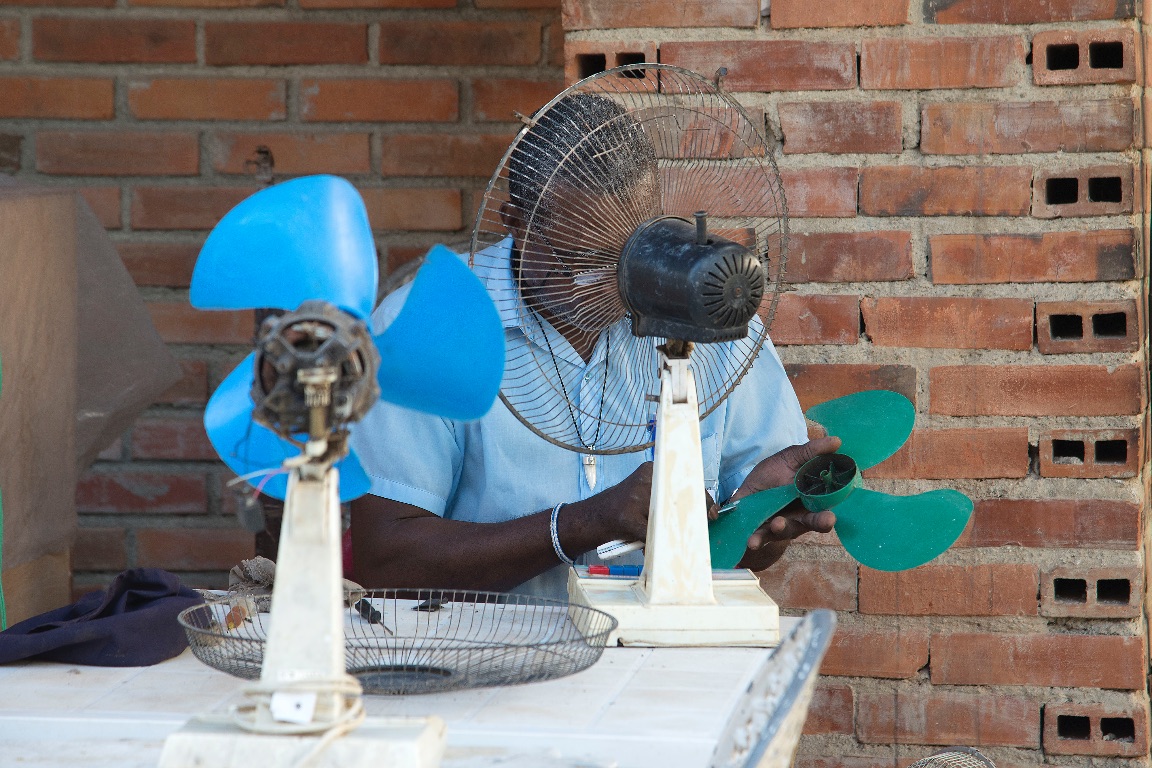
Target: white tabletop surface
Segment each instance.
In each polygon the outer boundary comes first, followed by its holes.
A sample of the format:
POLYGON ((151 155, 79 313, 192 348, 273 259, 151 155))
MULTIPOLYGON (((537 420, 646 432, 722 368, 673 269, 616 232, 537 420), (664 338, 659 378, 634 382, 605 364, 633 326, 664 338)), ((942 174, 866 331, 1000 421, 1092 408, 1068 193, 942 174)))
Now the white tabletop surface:
MULTIPOLYGON (((594 666, 575 675, 543 683, 405 697, 367 696, 366 706, 369 716, 441 716, 448 724, 448 746, 443 768, 586 766, 697 768, 706 765, 731 711, 769 650, 740 648, 671 649, 609 648, 594 666)), ((149 668, 105 668, 34 662, 0 666, 0 764, 6 766, 82 766, 86 768, 133 768, 157 765, 164 738, 195 714, 227 711, 246 682, 205 667, 187 650, 181 656, 149 668)), ((795 620, 782 618, 782 634, 790 631, 795 620)))

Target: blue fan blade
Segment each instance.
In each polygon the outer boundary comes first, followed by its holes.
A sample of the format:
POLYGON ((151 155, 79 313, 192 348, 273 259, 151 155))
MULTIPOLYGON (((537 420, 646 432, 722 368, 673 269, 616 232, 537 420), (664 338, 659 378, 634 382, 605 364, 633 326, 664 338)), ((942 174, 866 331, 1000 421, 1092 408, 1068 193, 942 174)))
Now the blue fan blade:
POLYGON ((835 529, 846 551, 860 563, 880 571, 899 571, 917 567, 932 560, 950 547, 965 529, 974 505, 963 493, 950 489, 941 489, 910 496, 895 496, 860 488, 834 509, 837 519, 835 529))
POLYGON ((503 328, 493 302, 481 282, 454 252, 437 245, 429 252, 414 281, 405 303, 397 317, 376 340, 382 358, 378 376, 383 400, 416 410, 460 420, 477 419, 487 413, 499 392, 505 357, 503 328))
MULTIPOLYGON (((262 470, 279 468, 285 459, 300 454, 300 449, 251 419, 254 407, 250 396, 256 353, 252 353, 225 378, 208 403, 204 419, 206 430, 211 443, 226 465, 239 476, 262 470)), ((342 502, 350 501, 365 494, 370 486, 370 481, 355 455, 351 454, 335 465, 340 473, 340 497, 342 502)), ((287 492, 287 473, 271 475, 260 489, 264 494, 283 500, 287 492)), ((257 488, 265 478, 261 476, 248 481, 257 488)))
POLYGON ((318 299, 327 301, 365 320, 375 304, 378 279, 376 251, 363 201, 351 183, 334 176, 309 176, 275 185, 250 196, 226 214, 211 232, 200 253, 191 282, 191 305, 201 309, 236 309, 271 308, 293 311, 305 300, 318 299))

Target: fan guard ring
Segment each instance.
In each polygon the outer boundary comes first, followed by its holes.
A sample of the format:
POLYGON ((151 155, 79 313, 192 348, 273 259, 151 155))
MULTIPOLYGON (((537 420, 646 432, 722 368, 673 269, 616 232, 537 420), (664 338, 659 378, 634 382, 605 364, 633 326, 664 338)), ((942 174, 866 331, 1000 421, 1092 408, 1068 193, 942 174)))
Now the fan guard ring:
POLYGON ((591 76, 567 88, 538 111, 513 139, 487 186, 473 227, 470 264, 487 284, 506 325, 520 329, 510 334, 501 401, 531 430, 553 444, 585 453, 612 454, 643 450, 652 445, 649 424, 659 386, 659 338, 633 338, 617 291, 615 266, 625 242, 640 225, 654 216, 671 215, 691 219, 695 211, 707 211, 712 231, 756 249, 766 277, 758 312, 761 321, 750 324, 748 337, 737 341, 697 345, 693 357, 701 419, 717 408, 744 376, 767 338, 782 287, 787 255, 787 207, 771 144, 747 111, 706 77, 676 66, 645 63, 620 67, 591 76), (531 307, 541 307, 599 336, 587 369, 566 341, 531 307), (620 113, 591 101, 599 115, 565 107, 574 99, 607 99, 620 113), (498 246, 518 230, 516 255, 498 246), (610 336, 611 360, 604 361, 605 336, 610 336), (518 187, 520 206, 511 206, 512 187, 518 187), (519 271, 514 279, 508 262, 518 260, 519 271), (602 395, 596 384, 608 381, 609 390, 602 395))

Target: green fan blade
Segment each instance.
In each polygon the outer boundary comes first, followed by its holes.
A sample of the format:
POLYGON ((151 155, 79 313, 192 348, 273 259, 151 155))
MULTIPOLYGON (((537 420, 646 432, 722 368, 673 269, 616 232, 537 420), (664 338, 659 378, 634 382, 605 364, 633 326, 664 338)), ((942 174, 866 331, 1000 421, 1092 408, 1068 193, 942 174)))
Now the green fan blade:
POLYGON ((912 496, 894 496, 861 488, 834 509, 837 519, 835 529, 846 551, 862 564, 881 571, 898 571, 913 568, 928 562, 944 552, 964 531, 973 508, 972 502, 962 493, 949 489, 936 490, 912 496))
POLYGON ((915 418, 915 408, 909 400, 899 393, 885 390, 871 390, 852 394, 814 406, 807 411, 806 416, 824 427, 829 434, 841 438, 842 445, 838 452, 853 457, 861 471, 877 464, 892 456, 911 435, 915 418))
POLYGON ((799 496, 794 483, 747 496, 738 501, 734 507, 709 523, 709 530, 712 567, 719 569, 734 568, 746 550, 748 537, 768 519, 799 496))

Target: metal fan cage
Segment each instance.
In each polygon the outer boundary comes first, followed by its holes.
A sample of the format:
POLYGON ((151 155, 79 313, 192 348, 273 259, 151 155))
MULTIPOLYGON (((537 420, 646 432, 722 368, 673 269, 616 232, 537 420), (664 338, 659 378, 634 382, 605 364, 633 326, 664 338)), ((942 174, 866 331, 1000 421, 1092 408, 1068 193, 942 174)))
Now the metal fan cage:
MULTIPOLYGON (((422 694, 468 688, 511 685, 554 679, 579 672, 597 662, 617 621, 607 613, 557 600, 499 593, 424 589, 368 591, 363 598, 380 616, 349 606, 345 612, 344 629, 347 672, 359 680, 366 694, 422 694)), ((242 679, 259 678, 271 614, 258 612, 239 620, 238 626, 227 628, 227 617, 244 599, 226 597, 187 609, 178 616, 193 652, 204 664, 242 679)))
POLYGON ((760 257, 766 276, 764 298, 746 339, 697 346, 692 356, 701 418, 716 408, 738 383, 762 347, 775 312, 787 257, 787 211, 779 172, 762 125, 713 81, 683 68, 649 63, 620 67, 590 77, 565 90, 529 119, 510 146, 489 183, 473 228, 471 265, 487 285, 507 325, 519 330, 509 335, 502 400, 531 430, 553 443, 586 453, 608 454, 638 451, 651 446, 649 424, 659 386, 659 339, 632 337, 616 282, 616 265, 625 242, 641 223, 661 214, 691 218, 697 210, 709 213, 710 231, 745 245, 760 257), (554 330, 557 323, 597 337, 589 366, 581 366, 565 336, 554 330))

